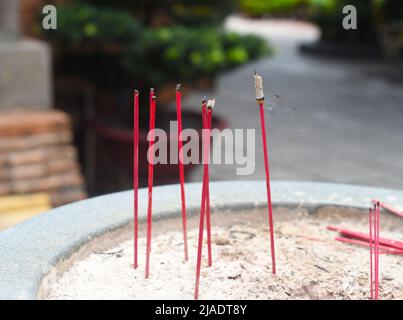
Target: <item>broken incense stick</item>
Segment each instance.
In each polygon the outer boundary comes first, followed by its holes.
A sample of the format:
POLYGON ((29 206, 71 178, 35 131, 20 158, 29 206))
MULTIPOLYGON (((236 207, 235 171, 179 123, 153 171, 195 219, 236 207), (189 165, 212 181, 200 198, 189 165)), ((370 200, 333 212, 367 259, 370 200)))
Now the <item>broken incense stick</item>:
POLYGON ((154 139, 155 119, 156 99, 153 88, 150 91, 150 108, 149 131, 150 129, 149 136, 148 167, 148 200, 147 223, 146 263, 145 278, 149 278, 150 263, 151 243, 152 221, 152 199, 153 177, 154 161, 153 157, 154 151, 153 152, 154 139))
POLYGON ((269 163, 268 150, 266 136, 266 127, 264 115, 264 101, 263 82, 262 77, 258 75, 255 70, 254 75, 255 85, 256 101, 259 106, 260 110, 260 115, 262 138, 263 150, 264 156, 264 160, 266 179, 266 185, 267 197, 269 216, 270 240, 272 261, 272 273, 276 274, 275 250, 274 241, 274 232, 273 215, 271 197, 270 174, 269 167, 269 163))
MULTIPOLYGON (((337 241, 350 244, 353 244, 365 247, 370 247, 370 245, 369 241, 366 241, 354 239, 343 237, 338 236, 334 238, 337 241)), ((380 250, 379 253, 382 254, 386 254, 399 255, 403 254, 403 250, 401 250, 381 245, 379 245, 380 250)))
POLYGON ((133 174, 134 210, 134 260, 133 267, 135 270, 138 266, 138 151, 139 145, 138 147, 139 141, 139 93, 136 89, 134 92, 134 116, 133 123, 134 121, 133 130, 133 174))
MULTIPOLYGON (((369 235, 364 233, 352 231, 347 229, 344 229, 339 227, 331 226, 327 226, 327 229, 332 231, 336 231, 340 233, 342 235, 350 238, 354 238, 366 241, 369 241, 369 235)), ((379 241, 381 245, 383 245, 401 250, 403 250, 403 242, 391 239, 390 239, 379 237, 379 241)))
MULTIPOLYGON (((202 137, 203 155, 203 160, 204 166, 202 188, 201 206, 200 215, 199 227, 198 246, 197 254, 196 273, 196 279, 195 288, 194 299, 198 299, 199 294, 200 276, 201 267, 202 249, 203 244, 204 222, 204 218, 206 211, 206 203, 207 193, 209 190, 207 177, 208 171, 206 171, 206 165, 209 161, 209 147, 210 133, 208 129, 208 121, 212 112, 215 102, 215 100, 211 100, 207 101, 203 97, 202 104, 202 113, 203 133, 202 137)), ((211 237, 208 243, 209 257, 211 257, 211 237)), ((209 229, 210 219, 207 215, 207 224, 209 229)), ((208 229, 208 237, 211 236, 208 229)))
POLYGON ((183 237, 184 241, 184 258, 186 262, 188 259, 188 254, 187 231, 187 226, 186 207, 184 175, 183 152, 182 148, 183 144, 181 134, 182 136, 182 126, 181 103, 181 93, 180 91, 181 85, 177 83, 176 90, 176 101, 177 123, 177 128, 178 150, 178 156, 179 160, 178 163, 179 167, 180 187, 181 194, 182 216, 183 237))

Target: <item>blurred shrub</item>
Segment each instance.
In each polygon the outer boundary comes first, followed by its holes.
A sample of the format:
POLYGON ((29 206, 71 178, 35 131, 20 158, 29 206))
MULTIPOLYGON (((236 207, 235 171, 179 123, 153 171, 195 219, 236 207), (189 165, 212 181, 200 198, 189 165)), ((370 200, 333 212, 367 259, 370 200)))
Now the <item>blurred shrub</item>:
POLYGON ((103 87, 113 89, 130 85, 133 81, 141 82, 142 86, 161 86, 169 82, 178 81, 192 83, 203 77, 212 79, 221 72, 263 56, 269 53, 266 41, 255 36, 245 36, 226 32, 218 26, 207 26, 187 28, 182 26, 170 26, 158 28, 152 28, 139 24, 133 16, 121 10, 100 8, 78 3, 73 5, 60 6, 58 13, 59 25, 58 29, 45 33, 54 44, 56 55, 57 71, 63 74, 82 76, 103 87))
MULTIPOLYGON (((176 24, 181 24, 187 26, 204 26, 219 25, 223 22, 224 18, 230 14, 236 7, 237 0, 202 0, 204 1, 196 0, 171 0, 170 11, 169 11, 176 24)), ((147 0, 142 0, 142 2, 147 2, 147 0)))
POLYGON ((237 0, 163 0, 137 0, 133 1, 121 0, 97 0, 97 5, 127 10, 137 17, 141 21, 143 25, 173 25, 196 26, 217 25, 221 24, 225 17, 231 13, 236 8, 237 0))
POLYGON ((262 16, 267 14, 274 15, 294 15, 299 13, 303 11, 307 11, 311 0, 240 0, 240 9, 247 14, 251 16, 262 16))
POLYGON ((129 39, 134 39, 140 34, 140 25, 130 14, 123 11, 118 11, 100 10, 93 6, 78 4, 74 4, 67 6, 58 6, 58 26, 57 30, 53 31, 54 37, 61 41, 67 41, 73 43, 86 41, 97 42, 112 41, 118 43, 124 43, 129 39))
POLYGON ((147 84, 161 84, 175 79, 182 82, 192 83, 202 77, 214 78, 219 73, 265 55, 269 52, 266 42, 256 36, 243 36, 233 33, 228 33, 219 28, 199 28, 189 29, 182 27, 166 27, 168 28, 150 29, 146 30, 137 45, 132 45, 125 53, 125 65, 130 73, 138 77, 146 78, 147 84))

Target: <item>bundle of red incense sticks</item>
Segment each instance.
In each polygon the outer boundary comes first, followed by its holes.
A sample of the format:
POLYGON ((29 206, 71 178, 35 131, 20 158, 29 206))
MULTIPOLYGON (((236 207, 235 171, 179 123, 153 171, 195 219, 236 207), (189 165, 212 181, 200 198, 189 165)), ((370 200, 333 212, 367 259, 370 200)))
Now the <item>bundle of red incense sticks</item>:
POLYGON ((211 239, 211 231, 210 208, 209 173, 210 132, 211 130, 212 114, 215 104, 215 99, 207 100, 203 97, 202 104, 202 127, 203 136, 202 140, 203 152, 203 162, 204 166, 202 188, 201 206, 199 226, 198 247, 196 269, 196 280, 194 298, 198 300, 199 290, 201 266, 202 251, 204 227, 204 218, 206 214, 207 235, 208 251, 208 265, 212 266, 211 239))
POLYGON ((333 226, 328 226, 326 229, 339 232, 341 236, 335 238, 337 241, 369 247, 370 255, 370 298, 374 300, 379 300, 379 258, 380 254, 403 254, 403 242, 391 239, 383 238, 380 237, 380 205, 378 201, 373 207, 369 209, 369 233, 367 234, 333 226))
MULTIPOLYGON (((152 204, 153 188, 154 166, 154 145, 155 135, 154 131, 155 127, 156 101, 155 91, 151 87, 149 95, 149 135, 148 137, 149 145, 147 157, 148 157, 148 196, 147 219, 146 261, 145 273, 145 277, 148 278, 150 273, 150 261, 152 234, 152 204)), ((134 96, 134 115, 133 124, 134 122, 133 137, 134 144, 133 153, 133 185, 134 207, 134 260, 133 267, 138 268, 138 197, 139 141, 139 92, 135 89, 134 96)), ((177 137, 178 141, 178 145, 179 171, 181 187, 181 194, 184 248, 184 254, 185 260, 188 260, 187 230, 186 213, 186 207, 184 181, 184 171, 183 158, 182 141, 181 137, 182 129, 181 102, 180 83, 176 87, 176 96, 178 133, 177 137)))

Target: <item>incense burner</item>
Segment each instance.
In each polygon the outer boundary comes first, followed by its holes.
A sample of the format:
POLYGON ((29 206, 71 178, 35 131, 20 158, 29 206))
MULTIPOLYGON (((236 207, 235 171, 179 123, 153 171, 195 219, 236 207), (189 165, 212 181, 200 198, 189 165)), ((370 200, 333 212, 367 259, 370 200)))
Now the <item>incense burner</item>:
MULTIPOLYGON (((37 299, 43 298, 56 275, 56 265, 59 271, 68 268, 62 262, 79 253, 82 246, 97 237, 118 230, 133 222, 133 191, 127 191, 93 198, 61 207, 0 233, 0 276, 1 282, 0 299, 37 299)), ((286 182, 274 181, 272 185, 273 207, 304 208, 313 213, 319 208, 329 206, 365 209, 369 207, 372 198, 382 199, 391 205, 403 207, 403 191, 335 184, 300 182, 286 182)), ((267 204, 265 184, 263 181, 211 182, 211 211, 225 211, 225 215, 231 215, 232 212, 257 208, 265 208, 267 204)), ((156 221, 181 216, 180 191, 179 185, 160 186, 154 189, 153 219, 156 221)), ((199 215, 200 206, 201 183, 187 184, 187 192, 188 216, 199 215)), ((147 189, 139 189, 139 221, 145 221, 147 206, 147 189)))

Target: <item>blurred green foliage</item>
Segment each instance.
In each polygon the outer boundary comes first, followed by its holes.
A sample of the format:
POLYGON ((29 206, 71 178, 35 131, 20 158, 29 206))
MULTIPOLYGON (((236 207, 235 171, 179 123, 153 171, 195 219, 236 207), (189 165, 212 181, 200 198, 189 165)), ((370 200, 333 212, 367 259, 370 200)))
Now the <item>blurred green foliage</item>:
POLYGON ((403 0, 240 0, 240 9, 249 15, 256 16, 270 15, 301 16, 314 22, 321 28, 322 34, 322 40, 338 42, 376 42, 378 38, 377 31, 379 24, 387 24, 396 21, 403 21, 403 0), (347 5, 353 5, 357 8, 358 30, 351 30, 346 33, 341 24, 343 7, 347 5))
POLYGON ((80 3, 58 7, 59 28, 46 34, 55 46, 57 58, 60 66, 59 71, 83 76, 103 87, 112 89, 127 85, 134 81, 141 81, 142 86, 161 86, 167 83, 176 81, 189 83, 196 82, 201 77, 213 78, 221 72, 268 54, 269 50, 266 41, 256 36, 238 34, 224 31, 218 26, 185 27, 180 25, 154 28, 140 24, 131 14, 123 10, 102 8, 80 3))
POLYGON ((403 19, 403 0, 240 0, 239 7, 242 11, 251 16, 275 15, 285 15, 287 16, 302 15, 307 18, 312 18, 323 28, 325 33, 332 37, 337 37, 336 22, 340 27, 340 14, 344 6, 350 4, 356 6, 359 15, 360 22, 363 23, 362 29, 372 25, 375 15, 378 22, 384 23, 401 20, 403 19))
POLYGON ((60 41, 66 41, 72 43, 76 43, 86 41, 98 42, 111 41, 118 43, 124 43, 129 39, 134 39, 139 36, 141 26, 130 14, 124 11, 116 11, 110 12, 107 10, 100 10, 93 6, 78 4, 74 4, 67 6, 58 6, 58 29, 54 30, 52 36, 60 41))
POLYGON ((220 25, 225 17, 236 9, 237 0, 162 0, 137 0, 133 1, 121 0, 97 0, 97 6, 111 7, 130 11, 142 24, 147 26, 151 25, 160 24, 158 20, 162 11, 164 18, 164 23, 187 26, 205 26, 220 25))
POLYGON ((240 0, 240 9, 249 15, 254 16, 261 16, 266 14, 277 15, 292 15, 298 11, 304 9, 306 10, 309 6, 311 0, 240 0))
POLYGON ((160 84, 175 79, 181 82, 192 83, 202 77, 213 78, 221 72, 263 56, 269 52, 266 43, 258 37, 248 35, 242 36, 235 33, 228 33, 219 28, 194 28, 190 29, 182 27, 167 27, 156 29, 149 29, 144 32, 139 42, 131 46, 125 53, 125 66, 130 73, 136 76, 146 75, 148 84, 160 84))

